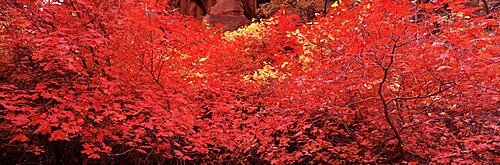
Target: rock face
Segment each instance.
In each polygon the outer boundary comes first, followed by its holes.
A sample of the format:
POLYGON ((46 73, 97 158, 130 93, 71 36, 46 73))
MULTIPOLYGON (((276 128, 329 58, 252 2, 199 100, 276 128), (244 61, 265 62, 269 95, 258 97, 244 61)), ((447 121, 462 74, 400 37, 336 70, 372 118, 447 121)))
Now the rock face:
POLYGON ((204 21, 212 25, 219 23, 223 25, 226 30, 233 30, 250 23, 252 18, 256 18, 257 0, 171 0, 170 2, 171 6, 176 7, 183 14, 191 16, 204 21))
POLYGON ((204 18, 208 23, 213 25, 214 24, 221 23, 227 29, 234 29, 247 24, 251 22, 250 21, 244 14, 244 10, 243 5, 240 0, 217 0, 216 4, 210 8, 209 12, 204 18))

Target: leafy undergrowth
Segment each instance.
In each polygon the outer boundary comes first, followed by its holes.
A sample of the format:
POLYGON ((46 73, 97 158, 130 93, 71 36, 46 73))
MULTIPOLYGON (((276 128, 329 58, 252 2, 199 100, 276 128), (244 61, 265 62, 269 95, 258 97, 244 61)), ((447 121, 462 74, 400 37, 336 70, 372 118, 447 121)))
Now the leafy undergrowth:
POLYGON ((498 8, 478 6, 468 1, 433 1, 425 4, 418 1, 364 1, 333 3, 330 13, 306 24, 300 24, 297 16, 289 15, 283 10, 271 18, 233 32, 222 32, 220 27, 207 27, 189 18, 165 11, 167 3, 146 0, 126 1, 105 1, 78 0, 74 1, 14 1, 0 2, 0 139, 1 161, 10 164, 124 164, 128 163, 191 164, 266 164, 415 163, 470 164, 475 162, 500 163, 499 107, 500 85, 498 8))

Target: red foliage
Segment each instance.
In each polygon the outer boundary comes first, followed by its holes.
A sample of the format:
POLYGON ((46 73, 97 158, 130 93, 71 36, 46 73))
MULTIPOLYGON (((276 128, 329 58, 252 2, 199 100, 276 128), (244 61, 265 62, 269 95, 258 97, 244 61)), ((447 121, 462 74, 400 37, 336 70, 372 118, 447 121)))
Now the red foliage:
POLYGON ((498 10, 487 10, 487 15, 480 11, 485 8, 472 6, 466 1, 435 1, 425 4, 407 1, 344 2, 335 7, 326 15, 304 26, 298 23, 299 17, 282 12, 259 25, 257 34, 247 34, 243 31, 224 34, 219 27, 206 27, 193 20, 168 11, 167 3, 146 0, 122 1, 66 0, 62 2, 54 1, 16 1, 0 2, 0 116, 1 149, 34 154, 40 160, 55 157, 59 163, 79 161, 128 159, 138 162, 190 161, 188 162, 298 164, 312 162, 325 164, 362 162, 367 163, 459 163, 488 162, 499 163, 499 66, 498 10), (88 159, 79 159, 83 153, 88 159))

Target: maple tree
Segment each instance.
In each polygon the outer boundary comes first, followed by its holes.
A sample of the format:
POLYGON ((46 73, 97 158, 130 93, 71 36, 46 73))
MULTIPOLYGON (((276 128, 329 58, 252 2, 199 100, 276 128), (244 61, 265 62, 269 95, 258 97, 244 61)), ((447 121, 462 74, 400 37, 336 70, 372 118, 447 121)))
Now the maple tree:
POLYGON ((475 162, 499 163, 499 65, 498 7, 488 2, 474 4, 469 1, 349 1, 332 3, 330 11, 305 24, 300 23, 301 17, 282 9, 270 18, 235 31, 224 32, 220 26, 208 27, 191 18, 167 11, 168 2, 147 0, 121 1, 83 0, 11 1, 0 2, 0 130, 2 158, 13 163, 149 163, 155 162, 165 164, 177 162, 190 163, 266 164, 407 163, 471 164, 475 162))

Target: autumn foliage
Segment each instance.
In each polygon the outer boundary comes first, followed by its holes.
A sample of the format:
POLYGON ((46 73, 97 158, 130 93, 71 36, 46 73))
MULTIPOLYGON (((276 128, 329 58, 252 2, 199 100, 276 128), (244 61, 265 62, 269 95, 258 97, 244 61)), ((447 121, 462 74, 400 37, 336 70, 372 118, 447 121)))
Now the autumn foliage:
POLYGON ((414 163, 469 164, 479 162, 500 163, 500 101, 499 28, 498 7, 474 4, 464 0, 423 2, 406 0, 346 1, 332 4, 330 12, 302 25, 299 17, 282 10, 272 17, 235 31, 224 32, 220 26, 207 26, 169 10, 167 2, 147 0, 119 1, 86 0, 36 1, 7 0, 0 2, 0 140, 1 162, 13 163, 112 164, 134 163, 247 164, 277 164, 414 163))

